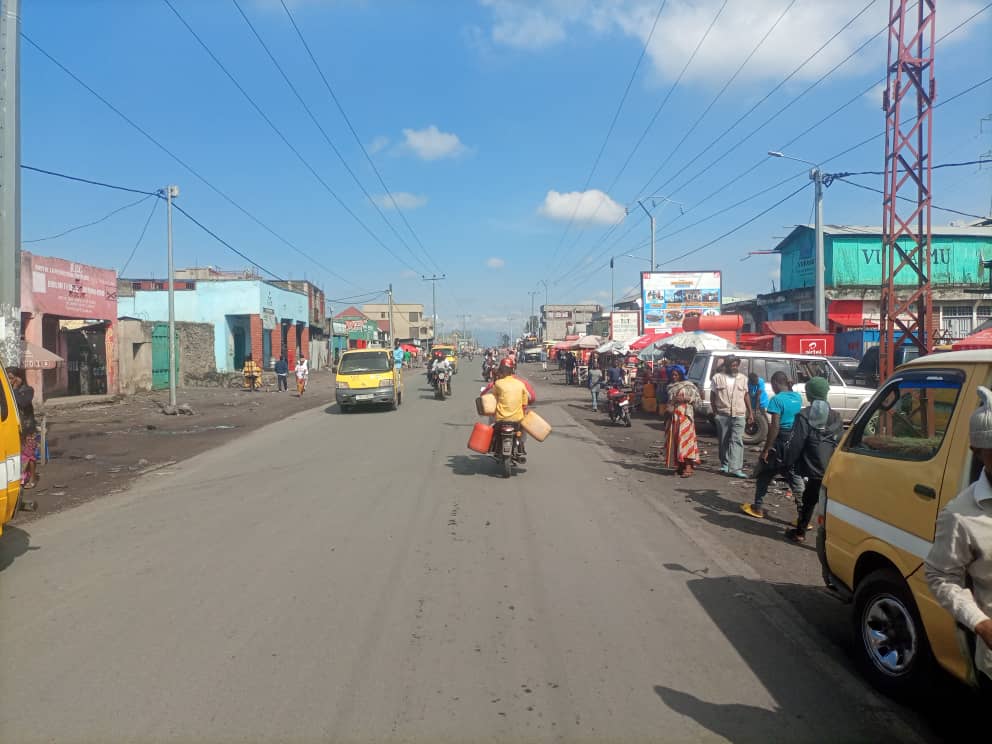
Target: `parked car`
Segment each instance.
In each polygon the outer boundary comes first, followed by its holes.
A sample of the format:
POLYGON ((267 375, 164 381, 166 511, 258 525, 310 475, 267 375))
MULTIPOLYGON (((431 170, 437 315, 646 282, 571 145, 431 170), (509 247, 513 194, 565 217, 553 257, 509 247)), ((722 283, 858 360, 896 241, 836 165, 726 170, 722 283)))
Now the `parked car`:
POLYGON ((962 351, 916 358, 897 369, 856 417, 829 464, 820 494, 821 523, 817 535, 817 550, 827 585, 852 606, 851 619, 858 665, 874 685, 893 694, 916 692, 930 677, 934 661, 964 683, 976 684, 973 655, 975 635, 958 625, 929 592, 923 564, 934 539, 938 512, 981 474, 982 467, 969 448, 969 417, 978 405, 977 386, 992 384, 992 351, 962 351))
MULTIPOLYGON (((832 408, 840 413, 846 422, 851 420, 860 408, 873 394, 874 390, 848 384, 838 372, 829 359, 825 357, 764 351, 730 350, 726 351, 699 351, 694 357, 687 374, 687 379, 695 383, 700 391, 701 399, 696 408, 696 418, 712 419, 710 404, 711 377, 722 368, 724 356, 735 355, 741 362, 740 370, 744 375, 754 372, 764 379, 769 397, 773 394, 769 380, 776 371, 783 371, 794 383, 794 390, 800 394, 804 393, 806 381, 815 376, 825 377, 830 384, 829 402, 832 408)), ((768 418, 756 416, 755 423, 746 427, 744 441, 748 445, 763 442, 767 434, 768 418)))
MULTIPOLYGON (((854 381, 857 385, 874 388, 878 387, 880 373, 879 346, 875 345, 866 350, 855 374, 854 381)), ((896 350, 895 368, 920 356, 920 350, 914 346, 899 346, 896 350)))
POLYGON ((852 384, 856 384, 856 375, 860 365, 860 361, 855 358, 847 356, 829 356, 828 359, 843 379, 847 382, 852 384))

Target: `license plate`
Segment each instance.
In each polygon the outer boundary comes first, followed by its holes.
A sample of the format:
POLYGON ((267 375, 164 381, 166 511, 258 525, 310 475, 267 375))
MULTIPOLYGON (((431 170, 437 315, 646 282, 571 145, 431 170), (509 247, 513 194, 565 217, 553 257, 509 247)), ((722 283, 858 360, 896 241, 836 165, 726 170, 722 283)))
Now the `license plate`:
POLYGON ((371 400, 374 398, 374 394, 358 394, 360 395, 356 395, 356 400, 371 400))

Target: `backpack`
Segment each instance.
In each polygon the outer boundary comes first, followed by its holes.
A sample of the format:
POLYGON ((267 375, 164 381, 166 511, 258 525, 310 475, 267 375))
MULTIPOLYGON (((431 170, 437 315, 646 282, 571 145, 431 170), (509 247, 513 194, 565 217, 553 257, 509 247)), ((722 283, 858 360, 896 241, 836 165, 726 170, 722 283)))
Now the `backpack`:
POLYGON ((837 412, 830 410, 826 424, 821 428, 812 427, 809 417, 809 406, 797 414, 792 432, 792 436, 783 455, 783 464, 788 467, 793 467, 799 474, 809 478, 821 479, 824 475, 829 461, 839 442, 843 429, 843 420, 837 412))

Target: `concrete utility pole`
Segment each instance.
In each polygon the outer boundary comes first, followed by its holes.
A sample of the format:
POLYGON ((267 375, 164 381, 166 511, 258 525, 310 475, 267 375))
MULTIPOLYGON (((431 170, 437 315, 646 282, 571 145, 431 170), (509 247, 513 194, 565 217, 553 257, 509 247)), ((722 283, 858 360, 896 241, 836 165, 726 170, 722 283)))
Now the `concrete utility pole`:
POLYGON ((444 280, 446 277, 445 273, 439 276, 435 274, 430 277, 424 276, 421 278, 425 281, 430 281, 432 284, 432 333, 431 346, 433 347, 438 337, 437 328, 436 286, 438 281, 444 280))
POLYGON ((654 215, 650 212, 641 200, 638 200, 638 205, 642 208, 649 218, 650 222, 651 238, 650 271, 654 271, 656 263, 655 257, 656 245, 655 229, 656 224, 654 215))
POLYGON ((20 25, 19 0, 2 0, 0 11, 0 64, 4 65, 0 73, 0 170, 0 358, 7 366, 18 366, 21 362, 20 335, 20 247, 21 191, 20 187, 19 40, 20 25))
MULTIPOLYGON (((541 280, 537 283, 544 286, 545 290, 545 303, 544 305, 545 309, 542 315, 547 313, 547 307, 549 304, 549 284, 547 280, 541 280)), ((541 340, 542 342, 546 340, 545 335, 545 323, 541 322, 541 340)))
MULTIPOLYGON (((536 321, 535 310, 535 297, 538 293, 536 290, 527 292, 531 298, 531 308, 530 315, 528 321, 529 326, 536 321)), ((531 326, 530 331, 533 334, 536 329, 531 326)))
POLYGON ((471 314, 463 314, 459 316, 462 321, 462 336, 463 340, 467 338, 468 335, 467 330, 467 319, 472 318, 471 314))
POLYGON ((176 391, 176 359, 175 336, 175 308, 174 279, 173 239, 172 218, 172 199, 179 196, 179 186, 169 185, 166 189, 167 211, 167 243, 168 265, 168 325, 169 341, 168 345, 169 353, 169 405, 173 408, 177 406, 176 391))
POLYGON ((389 343, 391 346, 395 344, 393 318, 393 291, 392 284, 390 284, 387 291, 388 301, 388 323, 389 343))

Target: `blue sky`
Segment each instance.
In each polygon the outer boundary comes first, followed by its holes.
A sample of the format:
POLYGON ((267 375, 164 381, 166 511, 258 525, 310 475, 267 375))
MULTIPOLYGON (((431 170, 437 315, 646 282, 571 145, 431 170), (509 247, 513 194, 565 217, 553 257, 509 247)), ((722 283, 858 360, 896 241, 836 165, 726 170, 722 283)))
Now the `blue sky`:
MULTIPOLYGON (((235 201, 318 262, 311 262, 272 237, 130 127, 27 43, 22 43, 22 160, 29 165, 145 190, 178 183, 183 207, 252 259, 281 277, 309 277, 338 299, 394 285, 397 300, 430 303, 430 286, 418 277, 441 269, 448 277, 438 285, 438 315, 450 329, 469 313, 468 325, 489 336, 511 325, 519 332, 540 279, 549 280, 551 302, 610 301, 609 255, 635 254, 616 260, 616 295, 633 286, 646 261, 649 230, 634 200, 654 192, 682 203, 658 202, 658 261, 673 269, 721 269, 727 295, 770 291, 778 267, 771 257, 742 258, 751 250, 770 250, 791 225, 809 220, 813 190, 807 189, 731 235, 686 258, 675 260, 767 209, 807 182, 801 164, 764 158, 885 75, 884 34, 772 121, 757 128, 883 27, 888 0, 729 0, 676 87, 672 87, 724 0, 668 0, 589 187, 580 194, 661 5, 653 0, 448 0, 288 0, 288 5, 375 164, 429 253, 426 257, 399 218, 307 57, 278 0, 238 1, 357 176, 413 251, 407 249, 370 205, 279 75, 231 0, 170 0, 323 180, 402 262, 395 259, 350 217, 253 109, 162 0, 48 0, 23 4, 22 31, 235 201), (678 172, 867 4, 863 15, 694 164, 678 172), (704 118, 701 113, 781 14, 778 25, 704 118), (666 95, 669 99, 621 175, 622 165, 666 95), (792 175, 798 177, 733 209, 726 208, 792 175), (753 171, 704 203, 706 197, 756 164, 753 171), (721 210, 727 211, 675 235, 669 234, 721 210)), ((96 219, 138 197, 25 172, 23 179, 23 239, 32 241, 96 219)), ((120 269, 131 253, 153 205, 150 200, 65 237, 23 245, 28 250, 120 269)), ((973 160, 992 149, 992 92, 988 84, 934 112, 934 162, 973 160)), ((947 98, 989 76, 992 65, 992 8, 937 46, 938 97, 947 98)), ((810 160, 823 160, 884 129, 879 89, 871 89, 825 124, 787 146, 788 153, 810 160)), ((992 166, 936 171, 933 202, 969 213, 990 213, 992 166)), ((177 215, 175 233, 176 264, 243 268, 246 263, 177 215)), ((836 182, 826 193, 826 220, 831 223, 879 224, 882 197, 836 182)), ((166 270, 164 214, 159 208, 126 274, 163 276, 166 270)), ((884 163, 881 138, 825 165, 827 170, 879 170, 884 163)), ((939 9, 938 36, 981 9, 985 0, 943 0, 939 9)), ((934 224, 963 218, 935 211, 934 224)), ((863 176, 859 182, 880 188, 881 177, 863 176)))

